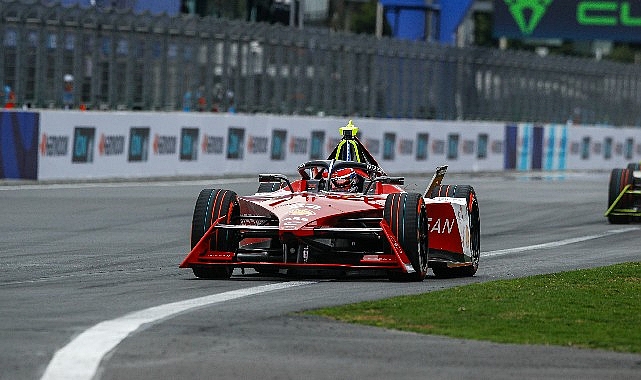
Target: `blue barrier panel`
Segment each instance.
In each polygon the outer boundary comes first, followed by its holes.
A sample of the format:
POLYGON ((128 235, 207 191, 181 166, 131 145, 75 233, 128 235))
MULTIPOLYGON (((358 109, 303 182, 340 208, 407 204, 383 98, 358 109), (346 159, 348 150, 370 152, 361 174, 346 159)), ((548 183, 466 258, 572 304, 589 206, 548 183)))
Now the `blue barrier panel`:
POLYGON ((516 169, 517 153, 517 126, 513 125, 505 125, 505 134, 504 145, 505 143, 504 169, 516 169))
POLYGON ((538 170, 542 170, 544 139, 544 127, 538 126, 533 127, 532 144, 532 156, 531 169, 538 170))
POLYGON ((38 159, 39 114, 30 112, 0 111, 0 179, 37 179, 38 159))

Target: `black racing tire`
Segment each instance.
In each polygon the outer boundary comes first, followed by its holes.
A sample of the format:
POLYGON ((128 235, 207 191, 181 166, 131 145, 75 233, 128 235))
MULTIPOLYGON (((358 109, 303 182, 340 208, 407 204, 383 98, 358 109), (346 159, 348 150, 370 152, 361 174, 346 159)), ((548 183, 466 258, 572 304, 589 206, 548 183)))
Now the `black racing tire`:
POLYGON ((633 171, 637 171, 641 170, 641 163, 630 163, 627 165, 627 169, 633 171))
MULTIPOLYGON (((626 185, 633 184, 634 180, 632 170, 625 168, 627 169, 614 169, 611 171, 608 195, 608 209, 610 208, 626 185)), ((608 221, 612 224, 626 224, 630 222, 629 216, 623 215, 608 215, 608 221)), ((624 195, 618 203, 617 208, 626 208, 632 205, 632 197, 629 195, 624 195)))
POLYGON ((427 273, 428 267, 428 248, 427 217, 425 204, 421 194, 415 193, 395 193, 387 195, 384 211, 383 218, 388 225, 410 261, 415 273, 408 273, 396 271, 388 271, 388 278, 393 281, 423 281, 427 273))
POLYGON ((441 197, 445 197, 466 198, 470 195, 470 190, 473 194, 474 191, 471 186, 467 185, 456 185, 442 184, 435 187, 429 196, 429 198, 441 197))
POLYGON ((432 190, 431 198, 438 197, 450 197, 466 199, 470 225, 469 224, 470 236, 469 240, 471 256, 471 265, 449 268, 444 264, 437 264, 432 267, 432 270, 437 277, 445 278, 460 277, 470 277, 475 275, 478 269, 480 258, 481 246, 480 242, 481 238, 480 227, 480 211, 475 191, 473 187, 469 185, 441 185, 432 190))
MULTIPOLYGON (((192 222, 191 241, 192 250, 211 226, 213 222, 222 216, 226 216, 221 223, 229 224, 232 223, 240 217, 240 209, 237 195, 234 191, 215 189, 203 189, 199 195, 194 210, 192 222)), ((210 242, 210 249, 221 251, 235 251, 238 245, 238 240, 235 234, 229 231, 216 231, 211 235, 210 242)), ((195 276, 200 278, 215 279, 228 279, 231 275, 233 270, 233 266, 221 265, 201 266, 192 268, 195 276)))

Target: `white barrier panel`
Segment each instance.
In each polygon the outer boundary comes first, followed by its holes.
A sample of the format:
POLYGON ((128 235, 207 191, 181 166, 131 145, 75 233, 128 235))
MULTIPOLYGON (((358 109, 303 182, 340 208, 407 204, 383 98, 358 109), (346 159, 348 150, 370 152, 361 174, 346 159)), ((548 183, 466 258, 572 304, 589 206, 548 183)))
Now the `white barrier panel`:
POLYGON ((641 128, 619 128, 597 127, 579 127, 573 126, 568 128, 567 164, 568 168, 580 170, 610 170, 614 168, 625 168, 629 162, 641 162, 641 128))
POLYGON ((641 128, 625 128, 561 125, 547 125, 543 126, 524 123, 517 126, 506 126, 506 157, 510 156, 510 133, 515 134, 515 147, 511 166, 509 158, 506 159, 506 168, 523 171, 536 170, 607 170, 626 167, 629 162, 641 162, 641 128))
MULTIPOLYGON (((171 176, 203 176, 254 175, 267 172, 295 173, 298 164, 311 159, 325 159, 340 139, 339 128, 348 122, 348 118, 324 118, 260 115, 245 115, 193 113, 42 111, 40 119, 40 153, 38 165, 38 179, 70 179, 137 178, 171 176)), ((431 173, 437 165, 448 164, 451 171, 495 171, 503 169, 504 155, 504 124, 488 122, 440 122, 436 121, 361 119, 355 118, 354 123, 360 130, 358 136, 388 174, 431 173)))

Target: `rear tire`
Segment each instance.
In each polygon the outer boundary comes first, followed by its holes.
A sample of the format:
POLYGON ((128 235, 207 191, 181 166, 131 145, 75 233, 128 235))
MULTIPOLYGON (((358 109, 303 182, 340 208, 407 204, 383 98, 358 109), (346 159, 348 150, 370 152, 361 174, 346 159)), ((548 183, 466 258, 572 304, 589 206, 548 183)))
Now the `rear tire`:
POLYGON ((393 281, 422 281, 425 277, 427 273, 428 257, 428 247, 427 220, 425 204, 421 195, 417 193, 394 193, 388 195, 386 200, 383 217, 409 259, 415 272, 409 273, 392 271, 388 272, 389 279, 393 281))
POLYGON ((480 212, 478 202, 474 188, 469 185, 441 185, 432 190, 431 198, 438 197, 450 197, 466 199, 469 216, 470 243, 471 265, 459 267, 448 268, 445 263, 433 266, 432 270, 437 277, 447 278, 456 277, 469 277, 474 276, 478 269, 480 258, 480 212))
MULTIPOLYGON (((237 195, 234 191, 214 189, 203 189, 199 195, 194 210, 192 222, 191 241, 192 250, 209 229, 214 221, 223 216, 225 216, 221 223, 230 224, 239 218, 240 214, 240 209, 237 195)), ((215 231, 210 237, 210 249, 217 251, 235 251, 238 244, 237 238, 233 232, 229 231, 215 231)), ((211 266, 201 266, 192 268, 195 276, 200 278, 215 279, 228 279, 231 275, 233 270, 233 266, 223 265, 213 265, 211 266)))
MULTIPOLYGON (((608 197, 608 209, 610 208, 626 185, 633 184, 634 180, 632 170, 625 168, 627 169, 612 169, 610 179, 608 197)), ((608 215, 608 221, 612 224, 625 224, 630 222, 630 218, 625 215, 608 215)), ((626 208, 632 205, 632 197, 629 195, 624 195, 620 200, 616 208, 626 208)))

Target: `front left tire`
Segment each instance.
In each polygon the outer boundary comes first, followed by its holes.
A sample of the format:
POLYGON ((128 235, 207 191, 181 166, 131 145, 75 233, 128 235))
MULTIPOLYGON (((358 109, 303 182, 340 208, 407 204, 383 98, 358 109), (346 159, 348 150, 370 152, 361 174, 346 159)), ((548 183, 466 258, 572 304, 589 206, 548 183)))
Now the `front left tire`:
MULTIPOLYGON (((209 229, 214 221, 222 217, 221 223, 226 224, 231 224, 240 217, 240 210, 237 193, 229 190, 213 189, 203 189, 200 193, 195 204, 192 222, 191 239, 191 248, 193 249, 209 229)), ((218 230, 213 232, 210 237, 209 244, 211 250, 228 252, 235 251, 238 245, 237 239, 234 233, 230 231, 218 230)), ((233 267, 228 265, 213 265, 209 266, 200 266, 192 268, 194 275, 199 278, 214 279, 227 279, 232 275, 233 267)))
MULTIPOLYGON (((608 209, 612 206, 623 190, 628 185, 632 185, 634 180, 632 170, 627 168, 625 169, 613 169, 610 176, 608 196, 608 209)), ((630 222, 630 217, 626 215, 608 215, 608 221, 612 224, 625 224, 630 222)), ((627 194, 622 196, 616 208, 624 209, 628 207, 632 204, 632 197, 627 194)))
POLYGON ((408 273, 396 271, 390 271, 388 274, 389 279, 393 281, 422 281, 425 277, 427 273, 428 261, 428 240, 426 207, 421 194, 415 193, 394 193, 388 195, 386 200, 383 218, 388 225, 410 261, 415 273, 408 273))

